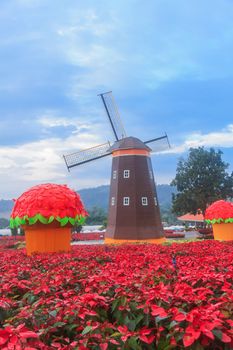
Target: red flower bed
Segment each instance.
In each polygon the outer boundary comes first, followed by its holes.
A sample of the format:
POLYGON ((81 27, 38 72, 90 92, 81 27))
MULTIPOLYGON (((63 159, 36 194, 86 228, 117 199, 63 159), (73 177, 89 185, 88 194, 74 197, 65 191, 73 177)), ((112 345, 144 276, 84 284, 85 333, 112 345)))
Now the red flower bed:
POLYGON ((28 350, 71 349, 85 350, 90 349, 112 350, 123 349, 141 350, 162 349, 233 349, 233 242, 203 241, 166 246, 156 245, 127 245, 118 247, 100 246, 75 246, 70 254, 45 254, 26 256, 24 251, 10 251, 0 252, 0 273, 1 277, 0 292, 0 349, 24 349, 28 350))
POLYGON ((0 250, 5 249, 15 248, 15 246, 18 242, 22 242, 25 241, 25 237, 23 236, 0 236, 0 250))
POLYGON ((164 229, 164 236, 167 238, 183 238, 185 237, 185 233, 179 232, 169 229, 164 229))
POLYGON ((166 238, 183 238, 185 237, 185 233, 180 233, 176 232, 172 233, 167 233, 166 230, 164 234, 166 238))
MULTIPOLYGON (((78 233, 72 234, 72 241, 84 241, 99 240, 103 240, 105 235, 105 233, 103 232, 92 232, 88 233, 78 233)), ((165 238, 183 238, 185 237, 185 233, 183 233, 175 232, 171 230, 164 231, 165 238)))
POLYGON ((104 238, 105 233, 103 232, 91 232, 87 233, 76 233, 72 234, 72 241, 84 241, 99 240, 103 240, 104 238))

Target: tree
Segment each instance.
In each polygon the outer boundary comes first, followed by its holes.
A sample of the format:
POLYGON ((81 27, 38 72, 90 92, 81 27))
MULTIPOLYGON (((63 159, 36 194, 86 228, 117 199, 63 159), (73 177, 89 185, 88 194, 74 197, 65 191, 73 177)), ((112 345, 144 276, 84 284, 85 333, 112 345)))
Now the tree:
POLYGON ((103 208, 98 207, 94 206, 92 209, 88 210, 89 216, 87 217, 86 224, 89 225, 103 225, 104 221, 107 219, 107 215, 103 208))
POLYGON ((172 204, 173 204, 172 211, 179 215, 189 212, 193 214, 200 212, 204 214, 208 205, 217 200, 231 198, 233 197, 233 172, 229 175, 226 170, 230 166, 221 159, 222 154, 221 150, 215 151, 212 147, 209 151, 204 149, 203 146, 195 149, 191 147, 187 160, 182 159, 178 162, 175 179, 172 181, 171 185, 176 186, 178 193, 173 195, 172 204))

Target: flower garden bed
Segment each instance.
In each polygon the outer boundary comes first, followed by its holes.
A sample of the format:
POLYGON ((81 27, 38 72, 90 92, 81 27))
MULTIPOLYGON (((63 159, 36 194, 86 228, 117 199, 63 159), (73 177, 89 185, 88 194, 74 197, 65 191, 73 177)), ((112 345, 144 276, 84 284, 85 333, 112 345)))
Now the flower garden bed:
POLYGON ((28 350, 73 349, 84 350, 88 349, 113 350, 119 349, 146 350, 156 349, 160 350, 179 349, 233 349, 233 242, 204 241, 169 245, 171 246, 153 245, 101 246, 75 246, 70 253, 58 254, 58 253, 27 256, 24 250, 0 251, 0 349, 24 349, 28 350))
POLYGON ((72 234, 72 241, 84 241, 99 240, 103 240, 104 238, 104 232, 89 232, 87 233, 76 233, 72 234))
MULTIPOLYGON (((103 240, 105 235, 105 232, 90 232, 88 233, 76 233, 72 234, 72 241, 84 241, 99 240, 103 240)), ((168 238, 183 238, 185 237, 185 233, 172 231, 173 230, 165 230, 164 233, 165 237, 168 238)))

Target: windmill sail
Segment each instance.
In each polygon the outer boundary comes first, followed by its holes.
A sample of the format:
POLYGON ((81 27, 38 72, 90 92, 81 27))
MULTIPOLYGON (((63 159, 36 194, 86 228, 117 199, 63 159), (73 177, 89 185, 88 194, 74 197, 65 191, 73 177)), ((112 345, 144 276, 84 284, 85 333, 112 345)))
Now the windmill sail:
POLYGON ((120 117, 118 109, 111 91, 109 92, 103 93, 99 95, 101 98, 103 103, 110 123, 115 137, 118 142, 122 138, 126 137, 126 134, 120 117))
POLYGON ((68 170, 73 167, 104 157, 110 155, 109 149, 112 145, 108 142, 103 144, 83 150, 67 155, 63 155, 65 162, 67 166, 68 170))
POLYGON ((159 152, 166 150, 171 147, 170 146, 169 141, 167 135, 164 135, 164 136, 149 140, 143 143, 150 147, 152 151, 152 153, 159 152))

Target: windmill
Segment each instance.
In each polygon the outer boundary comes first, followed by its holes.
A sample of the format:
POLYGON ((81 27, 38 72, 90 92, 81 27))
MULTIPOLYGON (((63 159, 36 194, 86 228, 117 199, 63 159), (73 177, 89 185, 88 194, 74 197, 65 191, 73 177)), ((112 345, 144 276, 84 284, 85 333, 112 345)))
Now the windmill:
POLYGON ((111 91, 99 95, 102 101, 112 130, 115 138, 115 143, 107 142, 103 144, 64 156, 64 160, 69 171, 72 168, 107 156, 112 155, 112 166, 109 201, 108 222, 105 237, 105 243, 119 243, 127 241, 143 241, 156 243, 160 243, 164 241, 164 237, 156 189, 150 155, 153 152, 158 152, 168 148, 169 144, 167 135, 148 140, 144 142, 134 137, 127 137, 115 102, 111 91))

